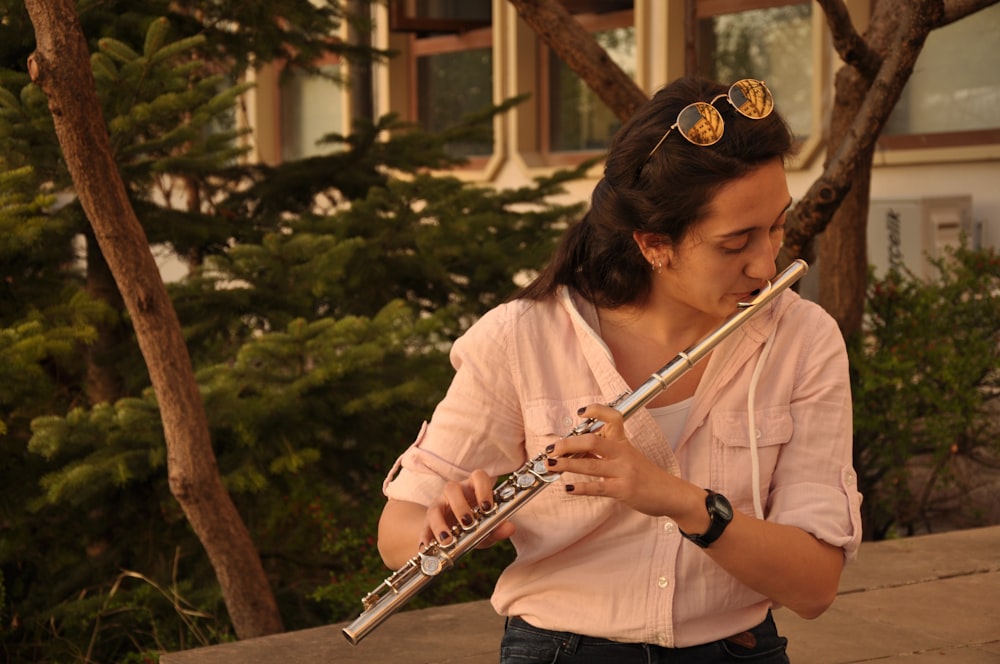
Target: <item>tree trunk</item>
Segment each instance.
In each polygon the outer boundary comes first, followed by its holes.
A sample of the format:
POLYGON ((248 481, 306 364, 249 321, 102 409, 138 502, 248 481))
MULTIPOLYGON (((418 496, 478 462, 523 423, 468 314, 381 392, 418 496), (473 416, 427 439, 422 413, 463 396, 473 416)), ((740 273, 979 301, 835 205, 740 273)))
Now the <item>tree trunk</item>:
POLYGON ((210 558, 238 638, 245 638, 283 631, 280 616, 259 557, 244 524, 221 480, 210 439, 206 416, 177 317, 158 271, 143 230, 129 202, 112 154, 90 67, 90 56, 73 0, 25 0, 36 34, 37 48, 28 61, 29 74, 47 96, 59 142, 79 198, 130 315, 159 404, 166 439, 169 486, 210 558))
POLYGON ((944 23, 944 6, 941 0, 924 0, 909 2, 876 2, 869 29, 864 39, 855 32, 841 0, 819 0, 833 35, 835 46, 846 64, 837 77, 837 88, 824 171, 793 209, 786 241, 791 255, 801 255, 818 234, 827 231, 822 243, 820 302, 837 320, 845 338, 861 331, 868 263, 866 237, 872 158, 877 140, 911 75, 916 60, 930 31, 944 23))
MULTIPOLYGON (((352 121, 364 120, 375 122, 375 110, 372 62, 368 57, 349 61, 349 82, 352 93, 350 97, 352 121)), ((372 37, 371 0, 346 0, 348 19, 348 39, 351 44, 363 49, 372 48, 372 37)))
POLYGON ((117 315, 114 320, 100 323, 97 330, 97 338, 87 349, 86 355, 87 369, 86 391, 89 404, 112 403, 121 398, 122 379, 117 362, 123 344, 130 340, 126 324, 122 319, 124 304, 112 274, 91 230, 86 231, 86 290, 93 299, 106 303, 117 315))
POLYGON ((648 97, 638 86, 608 55, 589 32, 585 30, 558 0, 510 0, 520 16, 559 58, 570 67, 622 122, 626 121, 637 108, 647 101, 648 97))
MULTIPOLYGON (((866 153, 859 153, 859 162, 869 167, 856 169, 849 190, 824 231, 819 237, 819 302, 836 321, 845 336, 861 330, 867 284, 868 261, 867 248, 867 220, 869 205, 873 145, 866 153)), ((844 67, 838 73, 829 136, 829 153, 835 152, 838 144, 845 140, 852 120, 859 111, 870 83, 862 80, 856 69, 844 67)))

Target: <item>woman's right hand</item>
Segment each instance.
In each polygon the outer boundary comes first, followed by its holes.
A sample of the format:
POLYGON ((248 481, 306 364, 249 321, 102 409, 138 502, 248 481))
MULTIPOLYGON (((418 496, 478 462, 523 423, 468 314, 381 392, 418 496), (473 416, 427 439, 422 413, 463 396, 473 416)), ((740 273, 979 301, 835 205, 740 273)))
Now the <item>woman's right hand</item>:
MULTIPOLYGON (((452 527, 457 526, 462 529, 472 529, 477 522, 476 513, 485 514, 493 510, 493 490, 497 480, 480 469, 472 472, 466 480, 460 482, 452 481, 446 484, 441 495, 427 508, 424 525, 419 544, 420 550, 435 540, 445 547, 453 542, 452 527)), ((476 548, 486 548, 501 540, 509 538, 513 534, 514 526, 508 522, 503 522, 488 535, 476 548)))
MULTIPOLYGON (((451 527, 462 523, 464 517, 473 517, 473 505, 483 511, 484 503, 493 509, 493 491, 495 479, 482 470, 476 470, 465 481, 448 483, 440 495, 428 507, 412 502, 389 499, 383 509, 379 524, 378 549, 386 565, 391 569, 399 569, 419 551, 435 540, 445 545, 453 541, 451 527)), ((505 521, 497 526, 476 548, 486 548, 511 536, 514 531, 514 524, 505 521)))

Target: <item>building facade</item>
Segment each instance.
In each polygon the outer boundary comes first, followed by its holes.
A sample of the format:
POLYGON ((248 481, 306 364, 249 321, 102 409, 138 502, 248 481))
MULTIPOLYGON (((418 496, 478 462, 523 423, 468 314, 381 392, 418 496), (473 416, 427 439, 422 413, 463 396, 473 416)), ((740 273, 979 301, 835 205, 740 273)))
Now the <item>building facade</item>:
MULTIPOLYGON (((470 163, 454 173, 467 180, 505 188, 527 184, 535 177, 601 154, 620 122, 542 42, 507 0, 391 0, 370 5, 374 26, 373 45, 398 53, 391 61, 373 66, 370 79, 341 88, 319 78, 296 77, 290 85, 279 86, 277 69, 262 71, 251 109, 258 159, 271 163, 320 151, 314 141, 327 132, 349 132, 358 90, 373 98, 375 116, 391 112, 430 129, 442 129, 462 114, 524 94, 526 100, 494 121, 492 142, 454 146, 470 163)), ((931 34, 903 96, 880 139, 874 161, 869 226, 869 261, 879 270, 901 263, 918 273, 926 272, 926 258, 965 234, 973 245, 1000 245, 1000 3, 931 34)), ((824 14, 817 3, 786 0, 561 0, 618 64, 648 93, 689 70, 725 82, 748 76, 766 80, 802 147, 788 171, 792 196, 802 195, 823 170, 823 134, 833 97, 833 77, 840 64, 831 42, 824 14)), ((863 32, 871 10, 870 0, 846 0, 856 26, 863 32)), ((585 200, 601 172, 596 168, 591 177, 573 184, 567 197, 585 200)), ((323 66, 342 67, 333 60, 323 66)))

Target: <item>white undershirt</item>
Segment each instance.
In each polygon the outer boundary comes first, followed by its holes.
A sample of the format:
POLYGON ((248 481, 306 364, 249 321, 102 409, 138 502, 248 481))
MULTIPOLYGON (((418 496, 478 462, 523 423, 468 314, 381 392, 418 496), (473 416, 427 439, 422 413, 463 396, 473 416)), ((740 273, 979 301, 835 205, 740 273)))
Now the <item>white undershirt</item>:
POLYGON ((689 398, 666 406, 647 409, 664 433, 672 448, 676 449, 680 434, 685 424, 693 401, 693 396, 689 398))

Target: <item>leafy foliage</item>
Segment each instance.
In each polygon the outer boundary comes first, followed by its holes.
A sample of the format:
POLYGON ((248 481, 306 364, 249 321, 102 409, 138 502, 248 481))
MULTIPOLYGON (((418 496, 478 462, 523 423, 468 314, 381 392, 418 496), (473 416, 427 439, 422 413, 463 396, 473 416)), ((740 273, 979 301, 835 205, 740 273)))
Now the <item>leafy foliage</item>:
MULTIPOLYGON (((362 611, 361 598, 376 587, 395 570, 386 569, 378 554, 373 531, 368 527, 358 527, 356 519, 349 516, 353 510, 360 509, 367 516, 362 523, 376 523, 381 506, 370 503, 342 504, 335 501, 314 500, 308 507, 308 514, 317 524, 322 534, 321 547, 330 557, 333 566, 326 584, 318 587, 309 597, 325 606, 339 620, 354 619, 362 611)), ((409 610, 482 599, 490 595, 500 571, 514 559, 514 549, 508 541, 484 550, 478 550, 469 558, 436 579, 406 605, 405 610, 409 610)))
POLYGON ((864 339, 853 346, 851 355, 855 406, 855 462, 865 496, 864 509, 866 532, 878 539, 893 533, 909 534, 930 528, 942 507, 942 492, 961 480, 957 465, 962 458, 995 465, 1000 458, 997 418, 1000 389, 1000 258, 991 250, 974 251, 964 247, 948 251, 945 257, 934 262, 938 276, 926 281, 896 270, 870 284, 867 300, 867 327, 864 339))
MULTIPOLYGON (((133 2, 81 3, 81 17, 93 51, 91 63, 118 165, 148 238, 190 260, 188 277, 170 286, 205 402, 219 469, 259 549, 289 629, 346 619, 357 610, 358 588, 380 572, 371 547, 382 476, 442 395, 451 375, 446 350, 474 319, 513 290, 515 276, 539 267, 560 228, 580 209, 547 202, 576 171, 541 179, 532 187, 501 191, 478 188, 427 171, 457 164, 445 146, 488 133, 492 117, 516 102, 478 113, 434 136, 389 117, 357 125, 351 135, 327 137, 344 149, 281 166, 244 165, 233 110, 247 86, 233 84, 226 73, 248 61, 288 56, 306 66, 320 49, 342 48, 324 37, 342 17, 339 4, 289 0, 240 6, 240 22, 222 20, 234 8, 222 3, 152 2, 138 10, 133 2)), ((5 590, 0 637, 9 656, 20 661, 145 661, 158 651, 232 639, 214 575, 167 485, 165 448, 157 404, 120 299, 70 186, 44 98, 22 69, 31 34, 7 35, 0 72, 0 410, 1 434, 0 568, 5 590), (96 392, 99 377, 113 390, 96 392)), ((448 593, 461 586, 481 597, 488 569, 456 574, 448 593)), ((15 24, 31 32, 19 4, 0 0, 10 13, 0 32, 15 24)))
MULTIPOLYGON (((246 88, 229 78, 249 65, 277 61, 312 71, 319 54, 377 58, 387 55, 328 39, 348 17, 337 0, 279 0, 240 2, 85 0, 79 4, 98 90, 118 164, 149 239, 190 260, 189 277, 170 287, 205 401, 220 471, 256 541, 289 629, 353 618, 361 595, 385 577, 373 543, 382 476, 438 400, 451 377, 445 351, 476 317, 511 292, 515 278, 540 266, 558 229, 580 210, 549 203, 574 170, 517 190, 490 191, 428 173, 458 163, 447 148, 488 138, 491 118, 519 100, 477 113, 435 135, 389 117, 357 124, 349 135, 326 137, 340 151, 278 166, 245 165, 234 110, 246 88)), ((22 2, 0 0, 0 359, 0 633, 7 658, 19 661, 149 661, 158 652, 232 639, 212 571, 167 486, 159 410, 113 283, 102 279, 102 257, 72 192, 43 95, 24 70, 34 42, 22 2), (104 374, 115 388, 112 398, 98 398, 93 379, 104 374)), ((867 518, 884 530, 914 523, 914 514, 900 510, 915 493, 899 468, 920 454, 942 459, 990 453, 987 405, 996 392, 996 258, 959 254, 941 285, 918 284, 902 277, 873 291, 871 341, 855 355, 859 464, 868 491, 867 518), (959 418, 944 412, 934 394, 955 398, 959 418), (962 323, 959 332, 939 329, 951 317, 962 323)), ((511 552, 499 546, 447 575, 412 605, 483 597, 511 552)))

